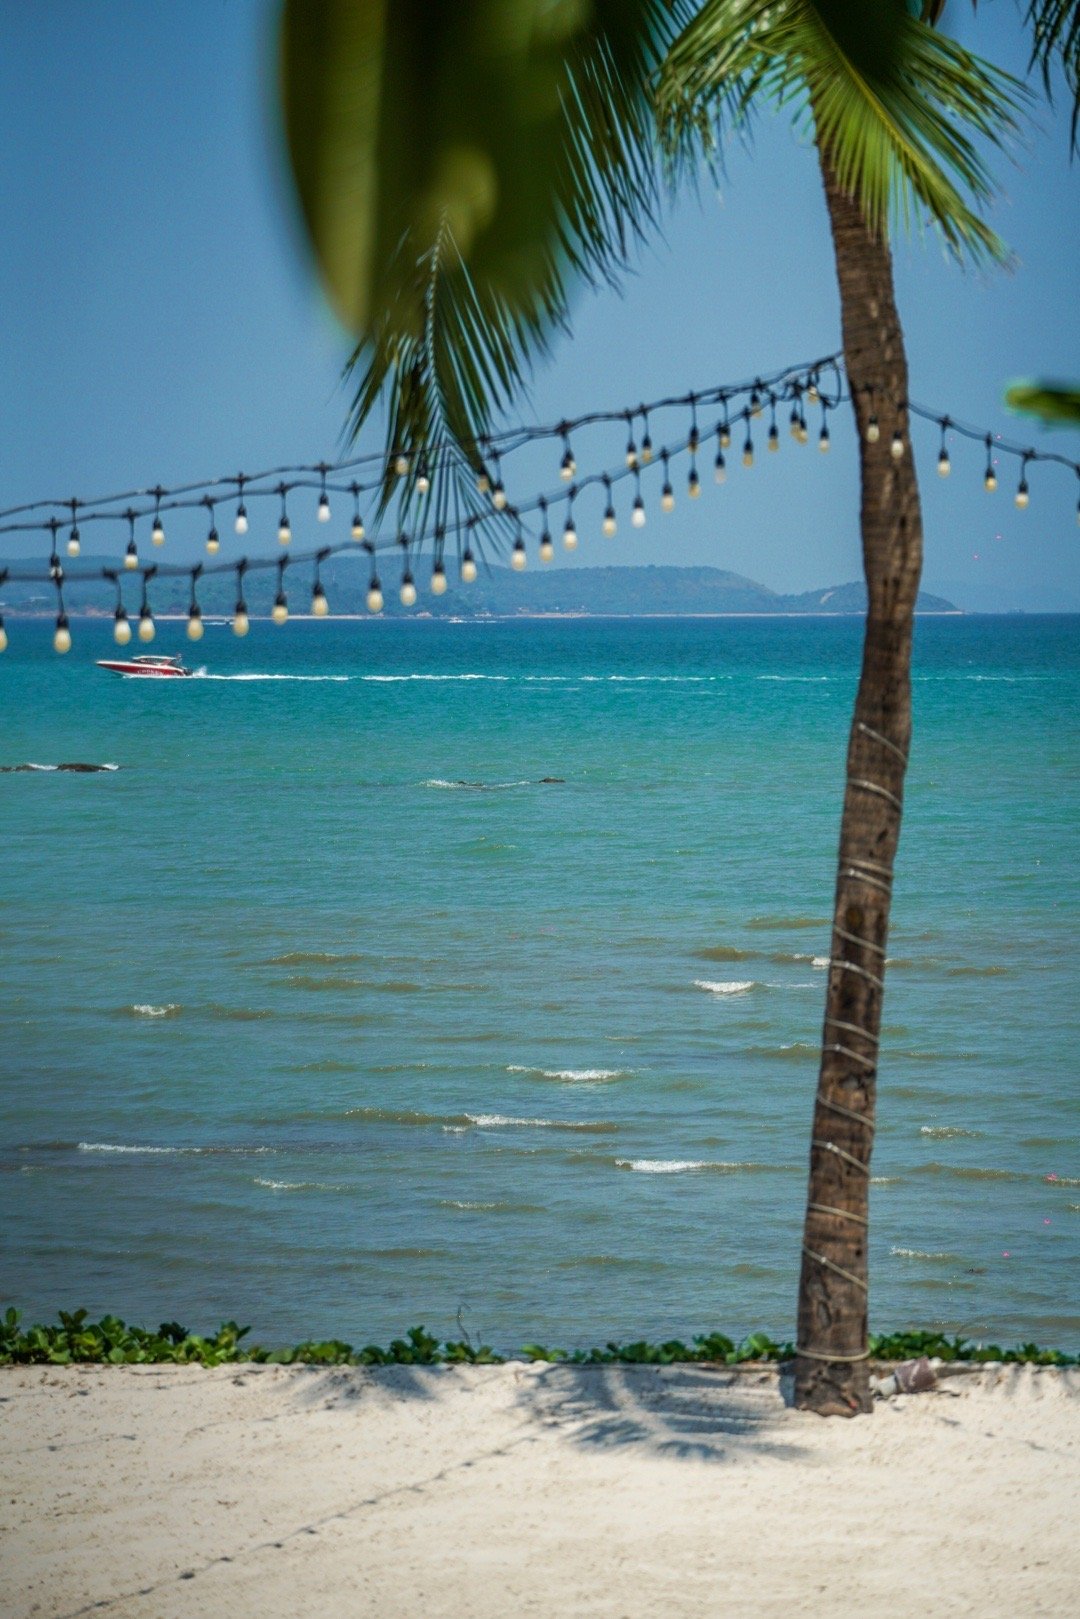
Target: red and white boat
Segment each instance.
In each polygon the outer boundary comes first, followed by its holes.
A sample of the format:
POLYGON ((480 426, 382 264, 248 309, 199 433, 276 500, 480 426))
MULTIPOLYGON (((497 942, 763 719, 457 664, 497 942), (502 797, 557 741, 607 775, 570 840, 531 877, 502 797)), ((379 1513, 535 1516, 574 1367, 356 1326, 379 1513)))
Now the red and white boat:
POLYGON ((123 676, 162 677, 190 677, 192 672, 183 665, 182 659, 178 656, 150 655, 140 655, 127 660, 97 660, 97 666, 123 676))

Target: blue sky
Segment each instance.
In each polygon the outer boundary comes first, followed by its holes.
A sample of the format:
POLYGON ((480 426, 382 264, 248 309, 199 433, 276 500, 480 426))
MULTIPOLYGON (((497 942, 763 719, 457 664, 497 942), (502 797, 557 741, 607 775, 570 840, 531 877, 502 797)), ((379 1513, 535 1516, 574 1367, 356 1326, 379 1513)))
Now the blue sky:
MULTIPOLYGON (((251 467, 335 457, 348 401, 338 379, 349 345, 323 303, 298 240, 277 144, 271 72, 275 7, 269 0, 187 0, 183 6, 146 5, 145 0, 42 0, 31 6, 0 5, 0 138, 5 249, 0 258, 3 370, 0 392, 0 503, 200 479, 251 467)), ((583 294, 576 302, 572 337, 559 339, 518 417, 541 421, 726 382, 836 349, 840 316, 824 207, 812 151, 780 119, 762 119, 749 152, 734 148, 721 194, 709 185, 672 205, 663 236, 640 255, 622 293, 583 294)), ((1021 439, 1042 442, 1038 430, 1008 418, 1000 399, 1005 382, 1023 374, 1080 375, 1080 164, 1068 164, 1066 114, 1039 103, 1022 147, 995 164, 1003 192, 990 217, 1020 260, 1014 273, 957 271, 934 239, 897 245, 897 285, 916 400, 1021 439)), ((715 563, 789 591, 858 577, 857 496, 851 429, 837 419, 829 457, 790 444, 717 490, 707 478, 703 500, 611 541, 584 534, 575 562, 715 563)), ((1063 469, 1034 469, 1030 510, 1018 514, 1004 485, 995 497, 981 491, 981 448, 954 448, 952 478, 936 478, 936 435, 928 428, 919 441, 927 536, 925 584, 971 609, 1080 610, 1080 549, 1076 480, 1063 469)), ((977 20, 953 0, 954 23, 967 44, 1022 75, 1026 43, 1010 0, 986 4, 977 20)), ((172 524, 168 554, 185 560, 201 551, 201 523, 172 524)), ((274 544, 269 514, 245 541, 250 551, 274 544)), ((1047 445, 1080 457, 1080 435, 1054 434, 1047 445)), ((28 541, 5 537, 0 556, 27 555, 28 541)), ((534 457, 532 488, 559 481, 534 457)))

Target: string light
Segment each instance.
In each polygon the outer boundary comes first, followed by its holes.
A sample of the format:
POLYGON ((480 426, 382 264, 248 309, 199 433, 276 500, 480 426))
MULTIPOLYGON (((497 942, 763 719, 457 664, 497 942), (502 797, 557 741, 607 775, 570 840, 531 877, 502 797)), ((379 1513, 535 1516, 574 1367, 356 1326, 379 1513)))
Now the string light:
POLYGON ((822 423, 819 436, 818 445, 820 453, 828 453, 831 446, 827 417, 827 407, 822 400, 822 423))
POLYGON ((1024 510, 1029 506, 1030 497, 1026 474, 1029 456, 1025 455, 1022 459, 1020 477, 1015 497, 1015 504, 1018 509, 1024 510))
POLYGON ((319 550, 316 554, 311 609, 313 615, 319 617, 328 616, 328 603, 324 588, 321 581, 320 571, 321 563, 330 554, 329 548, 319 550))
POLYGON ((743 467, 749 469, 754 465, 754 448, 750 426, 751 414, 748 409, 745 414, 746 428, 746 435, 741 458, 743 467))
POLYGON ((633 527, 639 529, 644 527, 646 523, 646 512, 641 490, 640 471, 635 470, 635 496, 632 507, 631 522, 633 527))
POLYGON ((994 492, 997 488, 997 478, 992 457, 992 440, 991 435, 987 433, 985 440, 987 458, 983 481, 986 492, 994 492))
POLYGON ((493 461, 494 479, 491 488, 492 503, 496 510, 505 510, 507 503, 507 497, 502 478, 500 458, 497 451, 493 451, 492 456, 493 461))
POLYGON ((8 638, 4 622, 3 614, 0 612, 0 654, 8 649, 8 638))
POLYGON ((156 628, 148 600, 148 582, 157 569, 149 568, 143 570, 142 579, 142 597, 139 616, 138 629, 138 635, 140 640, 145 643, 149 643, 154 639, 156 628))
POLYGON ((519 529, 511 554, 511 565, 514 570, 519 572, 524 570, 527 565, 527 553, 524 539, 519 529))
POLYGON ((776 418, 776 402, 775 395, 770 392, 769 398, 771 415, 770 420, 770 425, 767 437, 767 448, 769 452, 775 453, 779 451, 779 436, 776 418))
POLYGON ((248 634, 250 626, 247 608, 243 593, 243 586, 244 576, 248 565, 246 559, 241 559, 236 565, 237 585, 237 598, 232 625, 233 633, 240 638, 248 634))
POLYGON ((755 382, 750 398, 749 405, 749 412, 751 417, 759 417, 762 413, 762 403, 760 390, 761 385, 760 379, 755 382))
POLYGON ((220 541, 218 532, 216 527, 214 502, 207 496, 205 500, 209 516, 209 528, 206 541, 206 549, 209 554, 216 555, 220 548, 220 541))
POLYGON ((289 614, 287 598, 284 588, 284 574, 289 562, 288 557, 280 557, 276 564, 278 574, 277 589, 271 611, 271 618, 274 623, 281 626, 287 622, 289 614))
POLYGON ((718 447, 714 462, 714 481, 719 485, 725 483, 727 474, 726 469, 726 463, 723 450, 719 445, 719 436, 718 438, 718 447))
POLYGON ((114 611, 114 624, 113 635, 115 643, 123 647, 130 642, 132 633, 130 623, 123 604, 119 574, 114 571, 109 574, 116 588, 116 605, 114 611))
POLYGON ((570 443, 567 431, 564 427, 562 436, 564 451, 560 465, 560 475, 564 481, 569 482, 575 477, 577 465, 570 443))
POLYGON ((447 591, 447 579, 444 565, 441 557, 437 557, 433 563, 430 587, 433 594, 439 597, 447 591))
POLYGON ((243 536, 248 532, 249 524, 248 516, 243 497, 245 479, 243 475, 238 475, 236 480, 237 484, 238 504, 234 521, 234 532, 239 536, 243 536))
POLYGON ((475 582, 477 575, 477 566, 471 549, 466 545, 461 558, 461 566, 460 570, 462 581, 467 584, 475 582))
POLYGON ((78 504, 77 500, 72 500, 71 504, 72 512, 72 525, 66 547, 68 556, 73 558, 79 556, 81 548, 79 531, 77 525, 77 512, 78 504))
POLYGON ((668 453, 666 449, 661 452, 664 480, 661 492, 661 508, 666 513, 673 512, 675 505, 675 499, 673 489, 670 481, 669 458, 668 453))
POLYGON ((893 434, 890 446, 890 453, 894 461, 898 461, 903 458, 905 450, 904 439, 898 425, 893 434))
POLYGON ((320 467, 321 485, 317 511, 317 520, 321 523, 328 523, 331 518, 331 509, 328 494, 326 488, 326 473, 328 469, 325 463, 320 467))
POLYGON ((614 537, 617 531, 617 521, 612 498, 611 478, 605 475, 603 481, 606 493, 606 504, 602 522, 602 533, 608 537, 614 537))
POLYGON ((352 539, 356 541, 363 541, 365 534, 365 530, 360 511, 359 505, 360 485, 354 480, 350 486, 353 497, 353 511, 350 531, 352 539))
POLYGON ((633 422, 632 413, 627 412, 628 440, 625 456, 626 467, 630 470, 637 470, 639 463, 639 457, 633 434, 633 422))
POLYGON ((568 497, 567 510, 563 535, 563 544, 565 549, 569 551, 575 550, 579 541, 574 522, 573 511, 573 504, 576 493, 576 486, 571 485, 568 497))
POLYGON ((57 614, 55 631, 53 639, 54 650, 59 654, 65 654, 71 649, 72 643, 68 617, 63 608, 62 598, 61 597, 60 609, 57 614))
POLYGON ((417 598, 417 591, 415 583, 409 564, 409 540, 407 535, 402 534, 398 540, 404 551, 404 563, 399 594, 400 603, 407 608, 415 605, 417 598))
POLYGON ((410 469, 410 463, 408 455, 403 452, 398 452, 393 461, 393 470, 399 476, 403 476, 407 475, 410 469))
POLYGON ((374 614, 382 612, 384 605, 384 599, 378 575, 372 571, 366 598, 366 604, 368 611, 374 614))
POLYGON ((204 628, 200 607, 196 597, 196 587, 198 579, 202 572, 202 563, 194 565, 191 571, 190 597, 187 624, 187 637, 195 643, 203 638, 204 628))
POLYGON ((792 439, 798 442, 800 435, 800 406, 798 393, 797 392, 791 409, 789 421, 789 432, 792 439))
POLYGON ((722 450, 730 449, 731 439, 730 424, 726 412, 719 429, 719 445, 722 450))
POLYGON ((690 454, 690 465, 688 475, 688 496, 694 500, 700 496, 700 480, 696 460, 700 440, 697 418, 697 409, 696 400, 692 394, 691 399, 692 422, 688 440, 688 447, 690 454))
POLYGON ((129 509, 125 515, 129 524, 129 538, 124 559, 124 566, 129 571, 133 571, 138 568, 138 552, 134 535, 135 513, 129 509))
POLYGON ((548 508, 546 500, 542 495, 539 500, 539 510, 541 515, 542 529, 539 544, 539 556, 542 563, 550 563, 554 555, 554 547, 548 524, 548 508))
POLYGON ((642 465, 650 465, 653 459, 653 445, 650 432, 648 412, 642 407, 641 411, 644 429, 640 452, 640 461, 642 465))
POLYGON ((278 530, 278 540, 281 545, 289 545, 293 536, 287 512, 286 503, 287 489, 285 484, 281 483, 278 489, 281 499, 281 507, 278 530))
POLYGON ((880 426, 876 414, 871 414, 868 421, 865 435, 868 442, 875 445, 880 440, 880 426))
POLYGON ((949 423, 948 417, 942 419, 941 426, 941 441, 937 465, 937 470, 940 477, 944 478, 949 476, 951 472, 951 465, 946 440, 946 433, 949 423))

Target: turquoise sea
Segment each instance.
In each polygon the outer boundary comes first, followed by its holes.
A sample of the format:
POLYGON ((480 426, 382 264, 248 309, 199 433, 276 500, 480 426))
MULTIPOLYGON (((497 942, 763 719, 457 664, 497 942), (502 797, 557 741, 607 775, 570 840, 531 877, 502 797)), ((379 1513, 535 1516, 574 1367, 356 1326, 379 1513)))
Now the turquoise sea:
MULTIPOLYGON (((256 623, 245 642, 212 628, 196 652, 206 676, 181 682, 124 682, 93 668, 112 649, 107 624, 75 622, 75 650, 57 659, 46 623, 13 622, 0 670, 0 763, 111 762, 115 772, 0 774, 0 1294, 36 1320, 80 1304, 150 1325, 174 1317, 201 1329, 235 1316, 270 1343, 315 1334, 379 1342, 415 1323, 507 1347, 763 1328, 791 1336, 844 752, 862 628, 854 620, 256 623)), ((941 1324, 975 1336, 1077 1347, 1080 1184, 1076 943, 1080 900, 1080 619, 944 618, 918 624, 915 733, 894 912, 872 1201, 872 1324, 941 1324)), ((180 625, 167 624, 154 649, 189 652, 180 625)))

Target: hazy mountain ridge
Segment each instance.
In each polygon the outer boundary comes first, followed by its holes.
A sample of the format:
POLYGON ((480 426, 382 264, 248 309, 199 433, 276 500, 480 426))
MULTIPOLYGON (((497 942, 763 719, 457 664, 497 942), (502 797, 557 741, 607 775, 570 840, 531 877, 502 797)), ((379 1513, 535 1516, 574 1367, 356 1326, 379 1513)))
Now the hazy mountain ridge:
MULTIPOLYGON (((451 582, 442 598, 427 591, 428 564, 422 561, 416 571, 421 593, 416 609, 401 608, 397 596, 400 561, 388 555, 378 559, 387 617, 412 617, 422 612, 439 618, 508 617, 538 615, 607 616, 747 614, 862 614, 866 605, 865 584, 857 581, 797 594, 782 594, 732 571, 706 566, 651 565, 529 569, 519 574, 504 566, 483 567, 474 584, 466 586, 454 579, 454 564, 447 564, 451 582)), ((358 553, 344 553, 327 560, 321 570, 332 613, 365 613, 369 560, 358 553)), ((84 557, 65 566, 64 594, 68 611, 112 613, 112 592, 97 575, 102 566, 116 567, 116 558, 84 557)), ((50 613, 55 599, 50 586, 8 579, 0 589, 5 611, 50 613)), ((237 593, 235 575, 228 573, 201 578, 196 589, 203 613, 214 616, 232 613, 237 593)), ((191 581, 183 575, 158 577, 150 582, 150 601, 159 614, 186 611, 191 581)), ((275 570, 249 571, 243 590, 252 615, 267 615, 277 585, 275 570)), ((308 612, 312 567, 299 562, 286 571, 285 584, 293 612, 308 612)), ((943 598, 920 591, 916 611, 952 614, 961 610, 943 598)), ((128 614, 137 612, 141 587, 138 574, 123 577, 128 614)), ((40 571, 42 563, 36 558, 6 563, 12 573, 40 571)))

